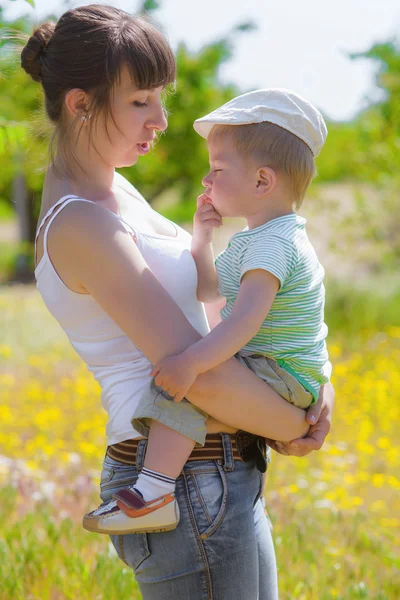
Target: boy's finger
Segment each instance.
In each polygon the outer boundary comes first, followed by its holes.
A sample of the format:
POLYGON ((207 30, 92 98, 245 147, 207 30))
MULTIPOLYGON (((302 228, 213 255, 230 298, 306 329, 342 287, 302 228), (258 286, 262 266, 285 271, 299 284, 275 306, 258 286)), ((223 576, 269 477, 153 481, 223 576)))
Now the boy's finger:
POLYGON ((201 214, 203 214, 209 212, 216 212, 214 207, 210 204, 204 204, 199 208, 197 212, 201 214))
POLYGON ((208 198, 205 194, 201 194, 197 197, 197 201, 196 203, 198 208, 202 206, 206 203, 206 199, 208 198))
POLYGON ((213 223, 214 224, 222 225, 222 223, 221 219, 212 215, 205 218, 204 217, 203 222, 209 224, 213 223))

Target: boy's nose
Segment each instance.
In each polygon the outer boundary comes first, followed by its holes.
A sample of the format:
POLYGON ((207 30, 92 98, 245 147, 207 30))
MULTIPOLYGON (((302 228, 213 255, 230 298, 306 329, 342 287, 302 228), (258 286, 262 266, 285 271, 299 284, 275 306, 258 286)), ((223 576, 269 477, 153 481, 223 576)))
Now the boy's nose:
POLYGON ((202 185, 205 187, 211 187, 211 179, 210 174, 208 174, 203 178, 202 183, 202 185))

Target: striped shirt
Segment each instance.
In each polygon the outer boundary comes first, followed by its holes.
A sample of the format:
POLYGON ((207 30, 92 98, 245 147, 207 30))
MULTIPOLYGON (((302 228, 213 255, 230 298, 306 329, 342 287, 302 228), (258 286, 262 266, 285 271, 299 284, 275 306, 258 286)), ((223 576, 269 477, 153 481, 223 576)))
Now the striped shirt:
POLYGON ((270 310, 257 334, 244 346, 243 350, 267 356, 277 361, 279 365, 296 377, 313 396, 315 401, 318 397, 320 385, 329 381, 331 370, 325 342, 327 327, 324 321, 324 308, 325 292, 323 283, 324 271, 308 238, 305 230, 306 220, 293 213, 272 220, 252 230, 246 229, 234 235, 225 250, 217 256, 215 263, 219 284, 219 293, 226 298, 226 305, 221 311, 221 318, 226 319, 231 313, 239 291, 241 279, 246 272, 256 269, 264 269, 271 273, 279 280, 280 286, 270 310))

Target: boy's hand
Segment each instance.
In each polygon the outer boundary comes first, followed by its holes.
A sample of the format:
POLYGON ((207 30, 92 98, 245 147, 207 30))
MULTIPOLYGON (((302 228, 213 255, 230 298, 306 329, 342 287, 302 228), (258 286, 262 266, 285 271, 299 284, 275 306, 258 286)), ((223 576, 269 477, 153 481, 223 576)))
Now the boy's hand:
POLYGON ((204 245, 212 242, 213 234, 213 228, 222 226, 222 219, 220 214, 215 209, 209 197, 202 193, 197 199, 197 209, 194 215, 193 239, 196 244, 204 245))
POLYGON ((158 362, 153 368, 150 375, 155 377, 155 383, 159 386, 171 396, 175 402, 179 402, 183 399, 195 380, 198 374, 185 358, 180 355, 176 355, 164 359, 158 362))

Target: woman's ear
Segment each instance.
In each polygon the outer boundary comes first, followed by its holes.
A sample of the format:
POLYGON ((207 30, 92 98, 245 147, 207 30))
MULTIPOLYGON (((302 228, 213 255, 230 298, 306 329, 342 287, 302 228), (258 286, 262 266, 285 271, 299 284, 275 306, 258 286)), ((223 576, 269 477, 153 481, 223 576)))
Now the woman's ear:
POLYGON ((258 169, 257 173, 256 196, 261 198, 271 193, 274 188, 275 188, 277 179, 275 171, 269 167, 262 167, 258 169))
POLYGON ((81 89, 75 88, 68 91, 65 97, 65 104, 68 114, 74 119, 77 117, 87 116, 89 105, 89 99, 88 94, 81 89))

